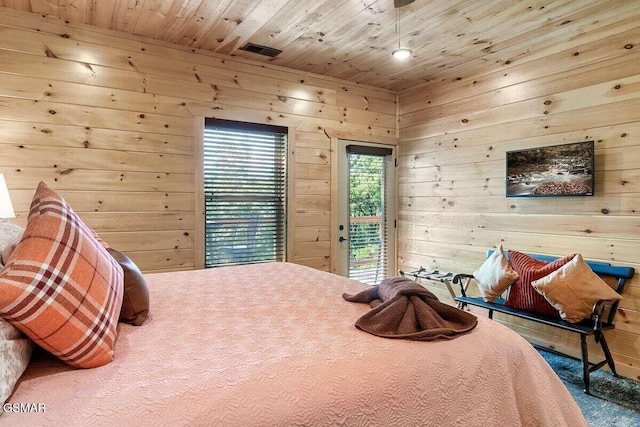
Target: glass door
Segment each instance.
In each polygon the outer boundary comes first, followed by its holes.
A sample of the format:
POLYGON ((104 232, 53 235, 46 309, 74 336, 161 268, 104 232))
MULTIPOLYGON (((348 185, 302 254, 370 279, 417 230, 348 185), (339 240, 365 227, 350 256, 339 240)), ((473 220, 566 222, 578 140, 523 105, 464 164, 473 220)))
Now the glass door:
POLYGON ((338 247, 336 265, 337 273, 372 285, 379 284, 381 280, 395 274, 395 147, 388 145, 338 140, 338 247))

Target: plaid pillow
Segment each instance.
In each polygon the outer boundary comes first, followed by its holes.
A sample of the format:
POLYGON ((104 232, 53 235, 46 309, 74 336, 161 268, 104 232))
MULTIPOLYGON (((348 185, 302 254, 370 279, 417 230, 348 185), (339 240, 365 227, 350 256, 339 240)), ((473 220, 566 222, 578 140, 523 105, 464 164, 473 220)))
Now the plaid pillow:
POLYGON ((20 329, 36 343, 59 358, 70 366, 84 368, 101 366, 113 360, 113 348, 117 333, 116 329, 123 296, 123 270, 93 236, 91 231, 80 219, 60 196, 41 182, 34 196, 23 238, 14 251, 5 269, 0 272, 0 315, 20 329))

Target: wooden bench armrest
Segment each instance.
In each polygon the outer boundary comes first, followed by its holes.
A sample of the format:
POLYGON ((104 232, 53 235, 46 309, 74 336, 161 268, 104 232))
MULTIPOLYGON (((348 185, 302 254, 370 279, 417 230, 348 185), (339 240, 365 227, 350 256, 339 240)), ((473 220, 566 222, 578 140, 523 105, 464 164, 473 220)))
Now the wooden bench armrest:
POLYGON ((594 321, 594 330, 600 330, 602 325, 602 319, 606 305, 611 305, 615 304, 616 300, 598 300, 594 305, 592 309, 591 319, 595 320, 594 321))
POLYGON ((474 276, 469 274, 456 274, 452 280, 454 284, 458 284, 460 286, 461 292, 461 296, 466 297, 466 287, 465 285, 468 280, 474 278, 474 276), (468 279, 466 280, 463 279, 468 279))

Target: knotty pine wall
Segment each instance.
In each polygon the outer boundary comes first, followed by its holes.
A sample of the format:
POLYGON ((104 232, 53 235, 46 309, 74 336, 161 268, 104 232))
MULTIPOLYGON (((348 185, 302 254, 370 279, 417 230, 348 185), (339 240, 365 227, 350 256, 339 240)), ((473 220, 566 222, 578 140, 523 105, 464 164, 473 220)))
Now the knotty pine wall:
POLYGON ((330 140, 327 131, 345 132, 365 140, 370 136, 396 138, 396 95, 391 92, 211 54, 87 26, 66 24, 60 21, 0 7, 0 173, 4 172, 18 217, 15 222, 24 226, 33 191, 40 180, 44 180, 67 200, 76 212, 112 246, 128 254, 145 272, 194 268, 195 222, 197 151, 197 119, 205 116, 294 127, 290 170, 294 176, 289 220, 293 227, 290 261, 326 270, 330 269, 330 140))
MULTIPOLYGON (((484 260, 486 250, 502 242, 507 249, 558 255, 580 252, 586 258, 633 266, 638 272, 626 289, 617 316, 616 329, 606 334, 619 372, 626 376, 640 378, 640 31, 638 16, 629 16, 617 25, 602 25, 580 35, 538 45, 523 45, 521 57, 500 62, 477 74, 465 74, 463 69, 457 79, 429 83, 401 93, 399 99, 399 267, 408 270, 421 266, 456 272, 473 272, 484 260), (505 151, 510 150, 595 139, 595 197, 537 198, 505 198, 505 151)), ((579 356, 579 336, 504 316, 502 320, 532 341, 547 344, 579 356)), ((444 290, 432 284, 443 299, 451 299, 444 290)), ((595 344, 590 340, 591 354, 601 354, 595 344)))

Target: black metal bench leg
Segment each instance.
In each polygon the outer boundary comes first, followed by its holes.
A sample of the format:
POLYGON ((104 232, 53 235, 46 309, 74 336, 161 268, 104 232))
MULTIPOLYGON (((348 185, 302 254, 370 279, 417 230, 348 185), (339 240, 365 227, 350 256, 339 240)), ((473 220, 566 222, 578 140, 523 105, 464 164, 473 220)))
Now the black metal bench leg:
POLYGON ((615 364, 605 339, 604 334, 600 333, 599 340, 603 350, 608 365, 610 369, 615 377, 620 377, 617 373, 615 368, 615 364))
POLYGON ((587 344, 586 340, 587 336, 581 333, 581 347, 583 370, 583 374, 584 390, 585 394, 590 395, 590 376, 589 365, 587 344))

